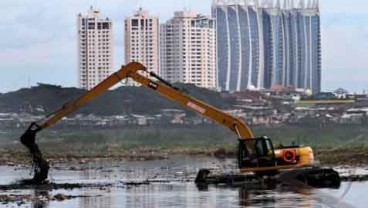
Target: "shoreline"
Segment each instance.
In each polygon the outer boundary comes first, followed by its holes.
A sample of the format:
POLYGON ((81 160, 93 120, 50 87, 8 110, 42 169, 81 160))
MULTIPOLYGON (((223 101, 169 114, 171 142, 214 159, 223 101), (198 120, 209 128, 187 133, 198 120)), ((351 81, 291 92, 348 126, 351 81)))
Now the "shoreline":
MULTIPOLYGON (((154 148, 137 148, 139 149, 123 150, 119 151, 115 150, 110 152, 110 151, 95 152, 91 151, 91 153, 86 152, 80 153, 82 152, 55 153, 45 152, 44 158, 52 164, 73 162, 77 162, 83 164, 91 161, 106 160, 141 161, 165 160, 174 156, 178 156, 209 157, 213 157, 219 159, 236 159, 236 152, 232 150, 227 150, 223 148, 210 148, 203 150, 192 148, 181 148, 163 149, 159 150, 154 148)), ((344 149, 335 150, 325 149, 318 149, 314 151, 315 156, 315 160, 326 166, 340 166, 363 167, 368 166, 368 151, 364 148, 346 148, 344 149)), ((9 165, 30 165, 31 158, 26 151, 14 152, 10 151, 2 154, 0 158, 0 166, 9 165)))

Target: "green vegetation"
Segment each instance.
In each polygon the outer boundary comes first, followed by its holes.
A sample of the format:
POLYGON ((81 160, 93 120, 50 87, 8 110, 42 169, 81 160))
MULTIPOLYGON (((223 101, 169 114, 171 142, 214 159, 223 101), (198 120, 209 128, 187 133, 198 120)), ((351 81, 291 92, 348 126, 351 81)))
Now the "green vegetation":
MULTIPOLYGON (((52 154, 56 153, 73 155, 74 154, 89 156, 88 154, 96 155, 113 154, 125 154, 125 151, 143 150, 168 151, 175 151, 194 150, 203 151, 202 149, 207 147, 213 149, 223 147, 231 148, 235 147, 236 138, 229 132, 224 129, 219 128, 215 126, 197 127, 170 128, 146 127, 110 130, 91 130, 87 131, 83 130, 65 131, 45 131, 40 133, 37 137, 37 141, 46 154, 52 154)), ((14 146, 9 139, 17 139, 14 132, 10 132, 0 134, 0 146, 5 148, 14 146)), ((22 148, 20 144, 15 145, 16 149, 22 148)))
MULTIPOLYGON (((148 127, 132 128, 109 130, 93 130, 53 131, 49 130, 42 132, 38 135, 37 140, 42 150, 47 158, 74 157, 126 157, 177 154, 210 154, 223 147, 228 152, 235 152, 237 143, 236 136, 232 133, 225 129, 215 125, 210 126, 176 127, 170 128, 148 127)), ((298 144, 309 145, 314 149, 317 157, 323 161, 334 162, 345 161, 349 162, 349 158, 344 153, 349 152, 353 153, 360 160, 367 160, 368 129, 364 127, 351 126, 320 128, 306 128, 290 126, 282 126, 278 127, 253 127, 256 137, 266 135, 273 139, 275 146, 281 144, 290 145, 293 141, 298 144)), ((0 160, 5 160, 11 158, 17 160, 27 158, 27 153, 24 147, 18 143, 14 143, 18 138, 20 132, 4 132, 0 134, 0 160)))
POLYGON ((302 100, 297 102, 297 106, 300 107, 307 107, 317 105, 337 104, 351 104, 355 103, 355 100, 350 100, 344 99, 346 100, 341 100, 335 99, 337 100, 302 100))
MULTIPOLYGON (((154 114, 165 108, 181 108, 176 104, 143 87, 121 87, 114 90, 107 91, 97 98, 77 111, 76 113, 102 115, 100 116, 109 115, 138 113, 141 114, 154 114)), ((66 102, 76 98, 87 91, 75 88, 64 88, 57 86, 43 84, 39 84, 39 86, 28 89, 24 89, 0 95, 0 113, 20 113, 43 114, 52 112, 61 107, 66 102)), ((227 98, 223 98, 220 93, 197 87, 187 84, 176 84, 177 87, 184 90, 191 95, 220 108, 227 108, 233 104, 235 100, 227 98)))
POLYGON ((316 127, 292 126, 270 127, 257 127, 252 129, 256 134, 258 136, 266 135, 273 139, 274 143, 277 144, 277 143, 290 144, 294 141, 297 144, 309 145, 316 149, 317 148, 332 148, 339 147, 343 148, 350 147, 360 147, 368 144, 368 129, 364 126, 351 126, 335 125, 337 126, 320 127, 322 128, 316 127))

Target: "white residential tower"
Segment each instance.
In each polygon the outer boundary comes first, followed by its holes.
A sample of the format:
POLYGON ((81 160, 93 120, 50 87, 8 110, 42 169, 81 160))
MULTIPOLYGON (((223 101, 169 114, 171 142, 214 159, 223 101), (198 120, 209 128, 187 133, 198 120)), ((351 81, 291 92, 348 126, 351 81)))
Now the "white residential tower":
MULTIPOLYGON (((125 63, 136 61, 141 63, 145 65, 149 71, 159 74, 159 21, 158 17, 150 16, 148 12, 141 9, 135 12, 133 16, 126 19, 125 20, 125 63)), ((130 80, 128 80, 127 85, 136 85, 130 80)))
POLYGON ((79 87, 89 90, 106 78, 112 73, 113 57, 113 40, 112 21, 107 18, 103 20, 100 16, 100 11, 94 10, 91 6, 86 15, 79 14, 77 18, 78 38, 79 67, 79 87))
POLYGON ((214 19, 189 11, 180 11, 175 13, 174 17, 161 25, 160 32, 160 62, 161 76, 165 79, 173 83, 178 82, 195 84, 196 86, 205 88, 216 89, 216 38, 215 23, 214 19))

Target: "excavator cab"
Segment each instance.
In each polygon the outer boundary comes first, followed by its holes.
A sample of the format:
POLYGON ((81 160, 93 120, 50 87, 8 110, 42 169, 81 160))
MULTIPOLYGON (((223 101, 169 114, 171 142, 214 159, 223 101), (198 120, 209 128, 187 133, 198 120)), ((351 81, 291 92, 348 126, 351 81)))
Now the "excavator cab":
POLYGON ((271 139, 267 137, 260 137, 262 138, 246 139, 239 139, 238 154, 238 162, 239 168, 248 168, 269 167, 276 166, 276 162, 273 145, 271 139))

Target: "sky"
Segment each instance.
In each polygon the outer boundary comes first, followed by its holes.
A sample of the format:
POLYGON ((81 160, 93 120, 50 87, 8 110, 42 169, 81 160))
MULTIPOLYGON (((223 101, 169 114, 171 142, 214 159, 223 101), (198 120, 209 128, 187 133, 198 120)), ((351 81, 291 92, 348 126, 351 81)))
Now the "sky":
MULTIPOLYGON (((0 0, 0 7, 0 71, 0 93, 12 91, 25 87, 34 86, 38 83, 46 83, 60 85, 68 87, 76 87, 78 82, 77 28, 76 23, 77 14, 86 12, 91 5, 99 9, 104 17, 108 17, 113 20, 114 28, 114 68, 118 69, 124 62, 123 47, 123 20, 130 15, 141 6, 152 14, 160 17, 160 21, 163 22, 172 17, 174 12, 186 8, 203 14, 210 15, 212 0, 79 0, 0 0)), ((368 6, 368 0, 320 0, 322 41, 322 84, 323 90, 328 91, 341 87, 353 92, 368 91, 368 6)))

